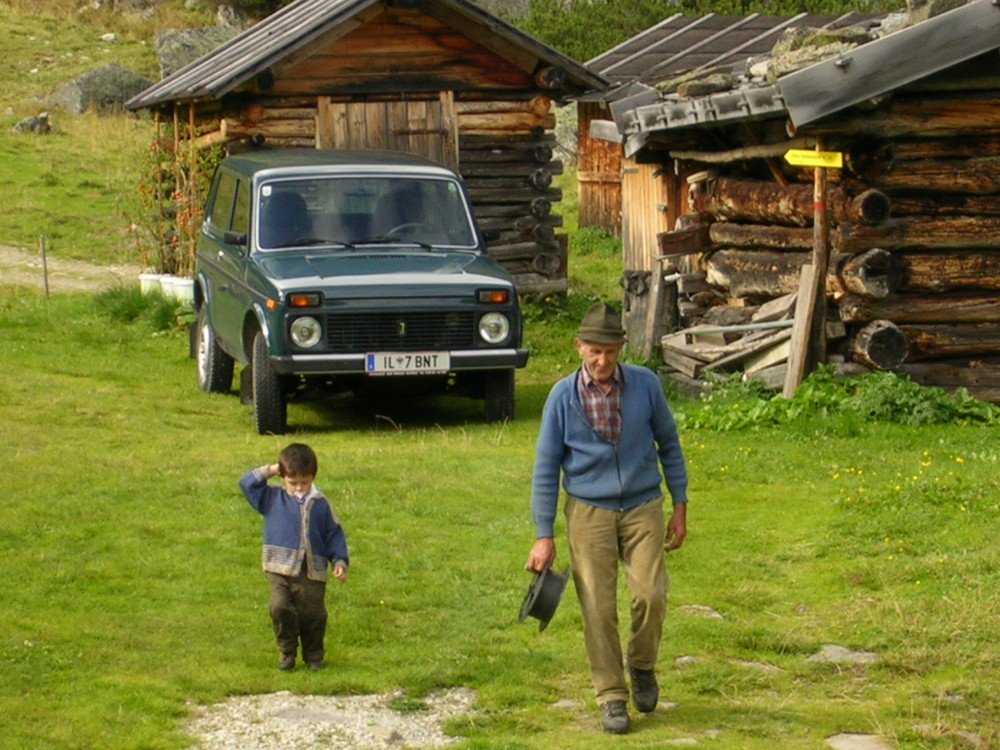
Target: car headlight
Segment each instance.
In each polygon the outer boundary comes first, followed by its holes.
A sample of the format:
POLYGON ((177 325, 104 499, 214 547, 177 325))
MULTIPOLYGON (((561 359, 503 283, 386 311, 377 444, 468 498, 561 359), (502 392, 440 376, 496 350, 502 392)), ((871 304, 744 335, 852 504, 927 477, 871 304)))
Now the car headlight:
POLYGON ((316 318, 309 316, 304 316, 295 319, 291 324, 290 329, 291 338, 295 345, 301 348, 311 348, 317 345, 320 341, 322 337, 322 326, 316 318))
POLYGON ((484 315, 480 318, 479 325, 479 335, 486 342, 490 344, 499 344, 508 338, 511 329, 509 320, 506 315, 496 312, 492 312, 484 315))

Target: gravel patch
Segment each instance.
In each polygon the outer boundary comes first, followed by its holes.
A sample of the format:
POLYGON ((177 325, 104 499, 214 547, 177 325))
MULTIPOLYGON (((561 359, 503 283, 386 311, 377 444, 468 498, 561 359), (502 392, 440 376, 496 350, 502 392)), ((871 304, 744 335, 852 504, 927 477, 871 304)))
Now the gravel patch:
POLYGON ((390 702, 403 696, 402 691, 380 695, 346 696, 320 696, 298 695, 285 691, 269 694, 234 697, 223 703, 196 708, 192 720, 184 727, 187 733, 201 740, 201 744, 192 746, 210 750, 312 750, 317 747, 332 750, 380 750, 384 748, 427 748, 444 747, 459 740, 445 734, 441 726, 445 720, 472 713, 476 697, 475 691, 465 688, 455 688, 426 696, 423 702, 426 709, 403 714, 390 708, 390 702))
POLYGON ((99 265, 85 261, 52 257, 48 257, 44 265, 40 253, 7 246, 0 246, 0 280, 6 284, 40 288, 44 288, 46 281, 46 271, 50 293, 73 292, 89 292, 94 293, 119 285, 138 285, 138 275, 143 269, 138 265, 99 265))

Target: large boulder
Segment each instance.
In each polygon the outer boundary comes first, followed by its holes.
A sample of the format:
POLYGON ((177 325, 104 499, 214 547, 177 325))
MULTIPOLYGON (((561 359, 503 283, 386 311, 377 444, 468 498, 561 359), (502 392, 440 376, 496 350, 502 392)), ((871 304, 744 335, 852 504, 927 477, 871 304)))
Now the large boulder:
POLYGON ((79 115, 89 109, 100 112, 120 110, 125 102, 152 85, 152 81, 145 77, 116 64, 109 64, 93 70, 62 86, 49 98, 50 106, 58 107, 72 114, 79 115))
POLYGON ((241 28, 237 26, 216 26, 194 29, 172 29, 163 31, 155 35, 153 43, 159 62, 161 77, 165 78, 188 64, 220 46, 227 43, 241 32, 241 28))

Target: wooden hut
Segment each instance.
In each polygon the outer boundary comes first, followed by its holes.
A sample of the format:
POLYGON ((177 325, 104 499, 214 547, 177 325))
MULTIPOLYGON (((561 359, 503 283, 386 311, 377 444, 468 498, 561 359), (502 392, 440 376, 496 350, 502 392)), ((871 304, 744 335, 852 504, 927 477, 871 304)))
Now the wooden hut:
POLYGON ((787 57, 773 57, 727 86, 708 89, 667 84, 635 92, 611 106, 626 155, 657 163, 662 174, 675 175, 655 202, 677 206, 681 216, 658 239, 645 305, 651 314, 632 321, 630 340, 646 345, 661 344, 665 364, 680 380, 697 381, 706 373, 739 370, 791 392, 801 375, 817 362, 839 362, 852 371, 876 368, 905 372, 918 382, 952 389, 962 385, 979 398, 1000 402, 1000 55, 1000 8, 991 0, 976 1, 889 33, 845 34, 820 47, 795 50, 799 66, 786 73, 787 57))
MULTIPOLYGON (((838 15, 799 14, 792 16, 747 15, 737 16, 708 15, 697 17, 676 14, 587 62, 587 66, 610 81, 607 89, 583 95, 579 102, 579 225, 603 227, 610 234, 622 237, 624 270, 623 279, 625 316, 630 328, 647 324, 647 296, 657 235, 673 227, 685 209, 679 201, 666 199, 683 190, 683 175, 664 168, 663 158, 653 150, 634 149, 626 157, 617 128, 609 121, 617 109, 635 107, 638 102, 653 103, 659 99, 655 86, 681 77, 680 83, 686 91, 707 86, 732 86, 754 60, 769 55, 776 44, 796 28, 829 31, 874 23, 883 16, 850 12, 838 15)), ((646 355, 650 354, 649 344, 642 347, 646 355)))
POLYGON ((634 157, 625 158, 616 131, 599 133, 597 138, 589 132, 591 124, 610 120, 613 104, 683 74, 702 79, 708 74, 717 78, 734 75, 752 59, 768 55, 787 30, 800 28, 834 30, 872 22, 882 16, 852 12, 835 15, 821 15, 802 12, 793 16, 775 16, 756 14, 733 16, 710 14, 698 17, 675 14, 587 62, 587 67, 610 82, 607 88, 579 97, 579 221, 581 226, 598 226, 616 236, 621 233, 623 205, 633 205, 636 201, 622 199, 622 190, 629 188, 638 167, 634 157))
POLYGON ((563 220, 553 209, 562 192, 551 184, 563 165, 553 158, 555 120, 551 104, 605 86, 603 78, 465 0, 297 0, 212 52, 169 76, 126 103, 129 109, 152 109, 165 130, 171 164, 163 176, 161 200, 175 197, 176 206, 165 206, 165 212, 176 217, 176 235, 193 244, 197 233, 190 220, 200 206, 197 179, 189 179, 212 146, 227 151, 277 147, 392 149, 422 154, 457 169, 466 180, 481 227, 493 231, 488 251, 511 272, 522 295, 557 293, 566 291, 566 237, 558 232, 563 220))

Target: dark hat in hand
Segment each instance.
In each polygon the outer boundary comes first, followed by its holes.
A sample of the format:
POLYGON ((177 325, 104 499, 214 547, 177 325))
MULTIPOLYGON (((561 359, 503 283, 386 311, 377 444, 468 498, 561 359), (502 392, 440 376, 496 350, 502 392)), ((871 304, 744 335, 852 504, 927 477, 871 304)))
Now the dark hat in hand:
POLYGON ((539 632, 544 631, 555 612, 559 603, 568 578, 568 568, 558 575, 550 569, 535 574, 521 608, 519 622, 523 622, 528 617, 534 617, 540 621, 539 632))
POLYGON ((583 341, 602 344, 620 344, 625 342, 625 331, 622 326, 620 317, 615 310, 602 301, 591 306, 584 316, 575 337, 583 341))

